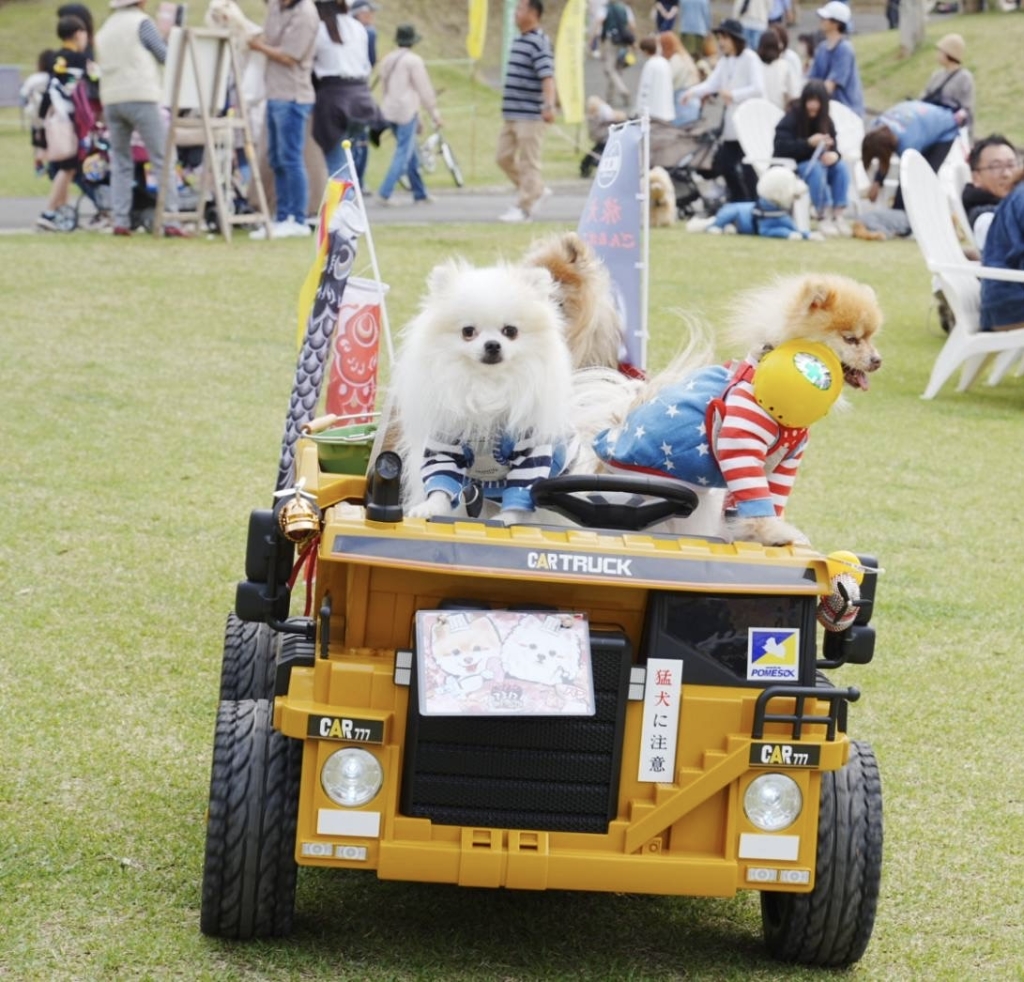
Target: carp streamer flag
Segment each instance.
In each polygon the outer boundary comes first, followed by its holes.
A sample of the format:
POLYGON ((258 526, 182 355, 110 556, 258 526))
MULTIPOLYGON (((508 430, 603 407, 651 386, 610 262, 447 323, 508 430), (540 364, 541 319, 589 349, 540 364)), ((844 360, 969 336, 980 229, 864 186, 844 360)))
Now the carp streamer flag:
POLYGON ((328 182, 319 213, 316 259, 300 291, 299 312, 301 342, 284 435, 276 489, 281 490, 292 486, 295 446, 304 424, 314 418, 322 387, 326 364, 334 332, 338 323, 343 295, 356 257, 358 239, 366 230, 366 221, 350 182, 331 178, 328 182))

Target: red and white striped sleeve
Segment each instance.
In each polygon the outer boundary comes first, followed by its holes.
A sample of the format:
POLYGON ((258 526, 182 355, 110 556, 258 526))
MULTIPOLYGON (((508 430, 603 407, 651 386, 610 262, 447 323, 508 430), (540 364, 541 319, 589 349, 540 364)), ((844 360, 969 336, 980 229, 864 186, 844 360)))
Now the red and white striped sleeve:
POLYGON ((727 486, 740 515, 746 517, 764 517, 782 514, 796 475, 806 442, 805 431, 785 430, 755 402, 751 383, 744 381, 732 386, 725 398, 725 413, 715 440, 715 454, 727 486))

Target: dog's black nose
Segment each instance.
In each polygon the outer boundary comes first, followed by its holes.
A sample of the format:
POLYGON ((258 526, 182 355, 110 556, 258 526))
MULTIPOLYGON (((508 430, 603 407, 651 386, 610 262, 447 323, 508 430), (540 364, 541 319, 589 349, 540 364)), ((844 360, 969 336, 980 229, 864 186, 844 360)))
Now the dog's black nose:
POLYGON ((500 343, 495 341, 489 341, 484 343, 484 351, 482 359, 484 363, 492 364, 500 362, 502 358, 502 347, 500 343))

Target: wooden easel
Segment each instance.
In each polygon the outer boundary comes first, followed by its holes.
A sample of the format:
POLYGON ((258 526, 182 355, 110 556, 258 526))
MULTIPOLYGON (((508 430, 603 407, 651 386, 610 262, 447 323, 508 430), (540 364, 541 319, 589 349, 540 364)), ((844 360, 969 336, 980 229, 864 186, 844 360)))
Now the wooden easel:
POLYGON ((228 32, 210 29, 180 28, 181 37, 166 68, 172 73, 170 118, 153 225, 153 236, 161 237, 166 219, 172 215, 164 211, 167 182, 174 178, 172 170, 179 146, 204 146, 204 158, 196 211, 172 213, 175 219, 203 223, 206 197, 212 190, 221 232, 230 243, 234 225, 264 224, 269 238, 271 221, 259 169, 242 86, 242 75, 228 32), (246 156, 250 164, 258 211, 236 215, 227 198, 235 140, 237 132, 242 134, 246 156), (222 116, 213 114, 224 104, 228 69, 235 81, 237 115, 222 116), (196 108, 199 115, 184 117, 179 115, 182 108, 196 108), (183 87, 191 86, 188 97, 183 100, 183 87), (187 62, 191 65, 191 80, 186 75, 187 62))

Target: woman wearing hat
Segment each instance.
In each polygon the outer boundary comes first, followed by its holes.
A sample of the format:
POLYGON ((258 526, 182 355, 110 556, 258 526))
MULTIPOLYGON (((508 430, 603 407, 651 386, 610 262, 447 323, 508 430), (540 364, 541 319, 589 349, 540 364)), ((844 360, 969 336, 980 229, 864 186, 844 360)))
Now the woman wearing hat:
POLYGON ((710 76, 703 82, 687 90, 681 99, 686 102, 719 94, 724 104, 722 142, 714 158, 713 172, 725 180, 731 201, 754 200, 755 179, 747 166, 743 164, 743 153, 737 137, 734 119, 735 106, 747 99, 764 96, 763 65, 757 54, 746 45, 743 28, 738 20, 728 17, 716 27, 714 32, 721 54, 710 76))
POLYGON ((381 205, 389 205, 395 185, 404 174, 408 176, 415 202, 431 201, 422 180, 415 151, 416 136, 419 125, 418 113, 422 105, 438 128, 443 124, 437 108, 436 95, 423 59, 410 49, 421 39, 412 24, 398 25, 395 37, 396 48, 383 59, 377 70, 383 87, 381 113, 395 134, 396 144, 388 171, 379 188, 378 194, 381 205))
POLYGON ((970 139, 973 143, 973 128, 975 104, 975 85, 972 73, 962 65, 965 54, 965 42, 960 34, 950 33, 940 39, 936 46, 939 67, 930 76, 921 97, 923 101, 945 106, 952 109, 964 109, 967 113, 967 126, 970 139))

